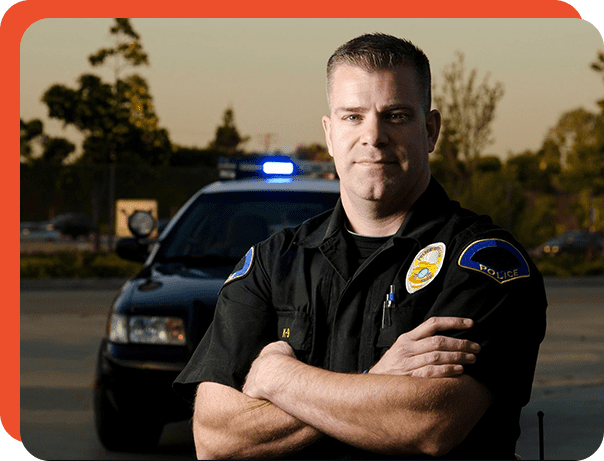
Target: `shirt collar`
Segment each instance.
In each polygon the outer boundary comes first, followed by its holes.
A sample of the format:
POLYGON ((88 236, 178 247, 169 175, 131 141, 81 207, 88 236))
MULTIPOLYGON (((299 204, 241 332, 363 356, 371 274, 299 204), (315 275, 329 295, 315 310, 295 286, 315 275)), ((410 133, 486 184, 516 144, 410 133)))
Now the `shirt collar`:
MULTIPOLYGON (((433 229, 437 232, 447 220, 452 202, 443 188, 435 178, 431 177, 428 187, 412 206, 401 226, 393 236, 394 240, 409 238, 417 240, 421 243, 425 240, 429 240, 433 229)), ((338 232, 344 228, 345 214, 340 198, 333 211, 316 217, 307 222, 307 226, 303 226, 298 230, 295 240, 300 246, 308 248, 316 248, 337 236, 338 232)))
POLYGON ((452 210, 452 206, 455 202, 451 201, 444 189, 433 176, 427 188, 412 206, 401 226, 394 236, 397 238, 412 238, 424 243, 423 240, 430 240, 432 234, 438 232, 448 220, 452 210))

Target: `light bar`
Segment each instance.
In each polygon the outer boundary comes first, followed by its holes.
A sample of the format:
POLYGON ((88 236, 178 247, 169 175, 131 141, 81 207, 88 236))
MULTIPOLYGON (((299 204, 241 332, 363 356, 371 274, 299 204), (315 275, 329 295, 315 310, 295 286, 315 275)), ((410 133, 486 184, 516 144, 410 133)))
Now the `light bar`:
POLYGON ((291 162, 271 161, 267 161, 262 164, 262 170, 264 174, 271 175, 290 175, 294 173, 294 164, 291 162))

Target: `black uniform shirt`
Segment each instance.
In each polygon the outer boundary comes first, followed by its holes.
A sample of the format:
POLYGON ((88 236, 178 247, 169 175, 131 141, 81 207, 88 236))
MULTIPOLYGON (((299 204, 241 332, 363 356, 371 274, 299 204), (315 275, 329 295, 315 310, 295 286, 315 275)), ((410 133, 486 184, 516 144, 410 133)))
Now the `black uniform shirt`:
MULTIPOLYGON (((519 431, 519 411, 529 400, 539 345, 544 337, 546 300, 542 277, 519 244, 505 231, 495 226, 488 217, 475 215, 450 199, 433 177, 428 188, 412 207, 399 230, 358 267, 356 256, 351 258, 343 208, 339 202, 334 210, 315 217, 296 228, 283 231, 251 248, 222 288, 213 322, 188 364, 175 382, 174 389, 192 402, 197 383, 205 381, 217 382, 240 390, 252 362, 265 345, 276 340, 285 340, 292 346, 298 359, 311 365, 338 372, 362 372, 374 365, 400 334, 408 332, 432 316, 456 316, 472 318, 475 323, 472 329, 442 333, 478 342, 482 347, 475 364, 464 366, 465 372, 486 386, 493 394, 493 403, 466 439, 446 457, 470 459, 513 458, 519 431), (391 284, 395 286, 396 298, 393 308, 383 309, 391 284)), ((320 452, 307 454, 325 459, 346 456, 359 458, 373 455, 334 441, 332 445, 322 443, 320 452)))

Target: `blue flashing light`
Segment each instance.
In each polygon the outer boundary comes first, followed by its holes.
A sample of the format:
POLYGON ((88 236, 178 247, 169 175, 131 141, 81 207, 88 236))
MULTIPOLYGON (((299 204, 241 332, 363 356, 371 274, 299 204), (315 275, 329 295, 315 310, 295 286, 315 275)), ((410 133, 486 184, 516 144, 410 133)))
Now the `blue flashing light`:
POLYGON ((285 176, 281 177, 270 177, 263 180, 268 184, 281 184, 292 183, 294 179, 293 178, 292 176, 285 176))
POLYGON ((262 170, 264 174, 269 175, 293 175, 295 168, 293 162, 281 161, 272 161, 268 160, 262 164, 262 170))

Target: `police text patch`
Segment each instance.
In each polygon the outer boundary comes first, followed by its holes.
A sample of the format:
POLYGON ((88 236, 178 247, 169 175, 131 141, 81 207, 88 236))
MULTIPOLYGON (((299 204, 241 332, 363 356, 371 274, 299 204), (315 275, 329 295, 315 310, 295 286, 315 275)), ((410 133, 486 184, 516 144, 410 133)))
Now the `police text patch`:
POLYGON ((516 279, 530 276, 530 270, 528 264, 522 254, 511 244, 505 240, 497 239, 484 239, 471 243, 462 253, 458 262, 459 266, 465 268, 481 272, 501 284, 516 279))
POLYGON ((249 271, 251 269, 254 257, 254 247, 251 247, 243 258, 239 262, 232 273, 229 276, 224 283, 225 285, 237 279, 244 277, 249 271))

